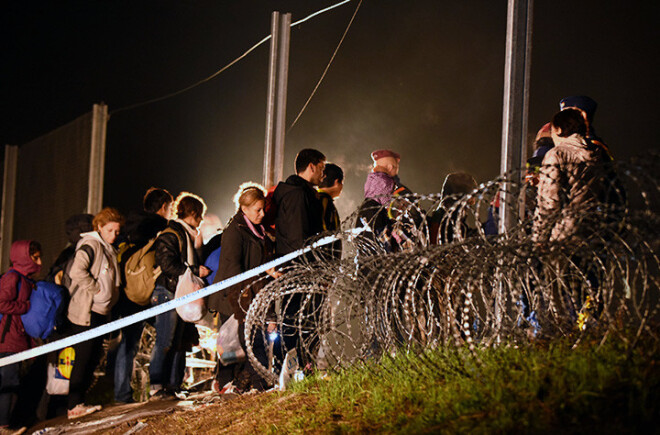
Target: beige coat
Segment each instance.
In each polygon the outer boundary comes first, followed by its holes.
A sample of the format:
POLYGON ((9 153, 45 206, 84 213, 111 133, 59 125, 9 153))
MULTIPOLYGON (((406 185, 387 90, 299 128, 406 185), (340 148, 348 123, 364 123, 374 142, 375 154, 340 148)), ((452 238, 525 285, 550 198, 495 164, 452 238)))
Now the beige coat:
POLYGON ((82 239, 78 242, 73 262, 69 272, 71 283, 69 291, 71 295, 67 316, 70 321, 77 325, 86 326, 90 325, 91 311, 104 315, 108 314, 118 299, 118 289, 120 278, 115 249, 104 241, 97 232, 93 231, 82 235, 82 239), (83 245, 90 246, 94 253, 93 261, 90 265, 90 258, 84 250, 79 248, 83 245))
POLYGON ((549 150, 543 160, 538 187, 537 204, 533 225, 533 240, 538 242, 553 241, 561 241, 575 234, 583 217, 588 216, 590 211, 598 204, 592 191, 593 175, 591 170, 598 160, 595 153, 589 149, 583 137, 574 134, 565 138, 554 136, 555 147, 549 150))

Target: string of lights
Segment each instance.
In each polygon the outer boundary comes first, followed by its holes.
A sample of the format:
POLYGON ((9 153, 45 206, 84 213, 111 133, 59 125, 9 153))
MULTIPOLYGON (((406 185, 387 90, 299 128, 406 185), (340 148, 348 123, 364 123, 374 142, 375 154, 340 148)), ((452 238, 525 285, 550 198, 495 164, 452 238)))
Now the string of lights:
MULTIPOLYGON (((264 43, 271 39, 271 35, 268 35, 254 45, 242 54, 217 71, 205 78, 180 90, 158 97, 123 107, 110 112, 109 116, 122 112, 165 100, 182 94, 207 82, 213 79, 234 65, 264 43)), ((317 16, 350 2, 352 0, 345 0, 335 4, 313 13, 302 19, 291 24, 291 28, 299 25, 317 16)))

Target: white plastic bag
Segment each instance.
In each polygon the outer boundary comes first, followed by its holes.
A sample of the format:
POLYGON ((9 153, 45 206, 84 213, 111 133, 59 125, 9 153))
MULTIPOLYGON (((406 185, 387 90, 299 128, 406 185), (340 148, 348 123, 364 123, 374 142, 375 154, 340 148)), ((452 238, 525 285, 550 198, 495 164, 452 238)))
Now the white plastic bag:
MULTIPOLYGON (((184 322, 194 323, 198 322, 207 314, 207 310, 204 298, 200 298, 175 309, 184 322)), ((175 293, 175 298, 180 298, 196 291, 204 287, 204 281, 199 277, 193 274, 190 268, 187 268, 185 272, 179 277, 175 293)))
POLYGON ((70 377, 75 361, 75 352, 73 347, 68 347, 58 352, 56 360, 48 362, 47 373, 47 379, 46 390, 49 395, 67 395, 69 392, 69 385, 70 377))
POLYGON ((239 332, 239 324, 234 315, 232 315, 227 321, 222 324, 219 331, 217 341, 217 351, 219 360, 224 365, 229 365, 235 363, 244 361, 246 358, 246 353, 240 344, 238 332, 239 332))

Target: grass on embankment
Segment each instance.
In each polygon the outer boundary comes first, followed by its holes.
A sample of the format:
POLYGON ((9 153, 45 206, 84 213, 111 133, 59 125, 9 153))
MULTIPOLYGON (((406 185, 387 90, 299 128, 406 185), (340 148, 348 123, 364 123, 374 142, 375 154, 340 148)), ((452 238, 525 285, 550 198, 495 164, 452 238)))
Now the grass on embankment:
POLYGON ((326 380, 313 376, 297 384, 287 394, 298 405, 279 414, 263 402, 269 410, 267 419, 258 419, 262 430, 277 432, 342 432, 346 431, 385 432, 543 432, 557 430, 564 432, 635 432, 657 426, 660 413, 660 367, 657 353, 651 357, 638 349, 628 356, 620 346, 606 345, 600 348, 584 345, 576 350, 561 344, 522 348, 502 348, 479 350, 480 364, 464 350, 435 350, 416 356, 402 354, 394 358, 386 358, 378 364, 370 362, 332 374, 326 380))

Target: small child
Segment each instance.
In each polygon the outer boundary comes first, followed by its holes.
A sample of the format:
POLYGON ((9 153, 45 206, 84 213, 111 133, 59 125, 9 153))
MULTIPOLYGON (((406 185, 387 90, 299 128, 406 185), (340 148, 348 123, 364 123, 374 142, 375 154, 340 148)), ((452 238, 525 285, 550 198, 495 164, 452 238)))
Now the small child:
MULTIPOLYGON (((14 242, 11 247, 10 256, 11 267, 0 279, 0 313, 3 317, 0 321, 0 358, 32 348, 32 339, 26 334, 20 315, 27 313, 30 307, 30 297, 35 284, 31 277, 39 273, 41 266, 41 246, 37 241, 20 240, 14 242)), ((20 363, 0 367, 0 433, 8 430, 9 420, 11 416, 13 404, 16 400, 19 386, 19 373, 20 363)))

